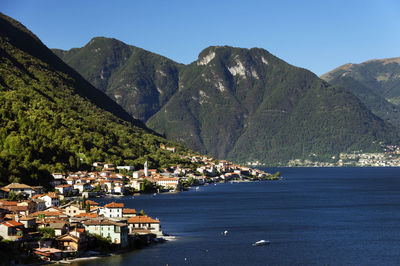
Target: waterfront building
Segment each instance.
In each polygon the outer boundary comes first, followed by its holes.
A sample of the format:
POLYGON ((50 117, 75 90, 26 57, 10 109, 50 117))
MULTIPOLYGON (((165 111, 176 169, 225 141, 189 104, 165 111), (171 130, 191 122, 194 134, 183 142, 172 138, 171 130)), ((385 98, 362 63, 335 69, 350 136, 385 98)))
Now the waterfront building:
POLYGON ((91 219, 83 222, 85 229, 88 233, 100 235, 101 236, 110 239, 112 243, 119 244, 123 248, 128 245, 128 228, 127 224, 117 222, 107 219, 91 219))

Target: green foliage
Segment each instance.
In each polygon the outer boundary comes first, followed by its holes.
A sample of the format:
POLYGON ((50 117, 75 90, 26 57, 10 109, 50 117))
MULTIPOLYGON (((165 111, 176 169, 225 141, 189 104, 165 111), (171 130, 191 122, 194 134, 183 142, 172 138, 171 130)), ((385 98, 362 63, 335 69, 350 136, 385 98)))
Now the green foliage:
POLYGON ((89 240, 88 244, 88 248, 89 250, 98 251, 104 254, 106 254, 110 252, 115 251, 118 249, 118 245, 111 242, 111 240, 107 238, 101 236, 97 234, 92 234, 88 233, 89 240))
POLYGON ((83 195, 82 199, 81 203, 82 201, 81 208, 84 209, 86 208, 86 197, 84 196, 83 195))
POLYGON ((43 227, 45 228, 39 227, 38 226, 37 230, 42 236, 43 239, 54 238, 55 236, 55 230, 53 228, 43 227))
POLYGON ((142 186, 141 190, 144 192, 149 193, 147 192, 152 192, 156 190, 156 188, 149 180, 145 179, 144 180, 143 184, 142 182, 142 186))
MULTIPOLYGON (((348 90, 360 99, 375 115, 399 128, 400 126, 400 107, 396 105, 396 101, 393 103, 390 102, 390 98, 385 99, 384 96, 379 94, 380 92, 374 91, 370 86, 368 82, 363 83, 357 80, 349 75, 335 75, 332 73, 335 77, 327 80, 331 85, 340 86, 348 90)), ((400 84, 399 89, 400 91, 400 84)), ((373 76, 370 77, 373 78, 373 76)))
POLYGON ((185 188, 195 186, 199 184, 198 180, 192 177, 188 177, 185 181, 180 181, 180 186, 185 188))
POLYGON ((50 172, 82 169, 90 170, 92 162, 99 161, 138 166, 148 159, 157 167, 165 165, 171 156, 158 148, 160 143, 177 147, 179 152, 187 152, 182 146, 168 142, 144 127, 140 121, 134 119, 117 104, 86 81, 78 74, 65 64, 39 41, 32 33, 12 19, 0 14, 0 55, 2 59, 0 63, 0 187, 14 181, 35 185, 39 184, 47 187, 51 178, 50 172))

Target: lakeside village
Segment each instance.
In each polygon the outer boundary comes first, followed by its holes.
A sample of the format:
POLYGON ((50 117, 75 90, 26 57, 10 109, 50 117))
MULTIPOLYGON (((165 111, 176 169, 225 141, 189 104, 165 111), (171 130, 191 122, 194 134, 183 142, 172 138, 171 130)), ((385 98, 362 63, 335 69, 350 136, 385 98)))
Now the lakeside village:
MULTIPOLYGON (((388 145, 384 147, 384 152, 369 153, 365 153, 361 151, 355 151, 351 153, 340 153, 338 157, 333 155, 330 162, 321 162, 313 160, 309 160, 295 159, 288 162, 286 166, 291 167, 400 167, 400 146, 396 145, 388 145)), ((261 165, 254 163, 248 163, 248 165, 261 165)), ((310 157, 316 156, 315 154, 311 154, 310 157)))
POLYGON ((212 182, 241 182, 255 180, 273 180, 279 178, 279 173, 272 175, 259 170, 241 166, 223 160, 219 161, 203 156, 181 156, 181 158, 188 159, 198 167, 196 169, 186 168, 176 165, 160 171, 156 169, 147 169, 147 161, 142 170, 134 171, 133 166, 119 166, 115 167, 111 164, 97 162, 93 164, 94 168, 99 171, 87 172, 53 173, 53 179, 51 184, 54 189, 45 193, 42 187, 16 183, 12 183, 0 189, 0 235, 2 239, 0 243, 0 254, 3 260, 9 264, 14 263, 31 263, 35 261, 60 261, 67 262, 77 258, 107 255, 111 252, 120 252, 144 246, 148 244, 165 240, 159 220, 145 215, 143 211, 138 212, 134 209, 126 208, 123 203, 112 202, 102 206, 96 202, 95 197, 107 195, 119 195, 162 192, 176 192, 184 190, 189 186, 207 185, 212 182))

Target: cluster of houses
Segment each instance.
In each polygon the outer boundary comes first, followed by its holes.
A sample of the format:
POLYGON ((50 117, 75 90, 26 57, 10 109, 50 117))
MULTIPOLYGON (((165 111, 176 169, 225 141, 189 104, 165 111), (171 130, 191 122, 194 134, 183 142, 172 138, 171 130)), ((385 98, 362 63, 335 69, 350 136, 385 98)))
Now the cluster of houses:
POLYGON ((90 235, 99 235, 123 249, 136 239, 141 238, 147 241, 151 239, 162 235, 160 221, 151 217, 137 213, 135 209, 125 208, 123 203, 112 202, 102 206, 95 201, 87 200, 81 203, 72 201, 64 205, 60 204, 59 194, 53 193, 41 194, 36 188, 23 184, 13 183, 0 189, 10 193, 22 193, 29 199, 16 201, 0 199, 0 236, 4 239, 14 241, 23 241, 27 247, 31 247, 36 255, 45 260, 55 260, 70 257, 77 257, 87 250, 90 235), (43 238, 42 230, 48 228, 54 235, 43 238))
MULTIPOLYGON (((250 176, 258 178, 262 178, 270 175, 258 169, 254 169, 234 164, 225 160, 217 161, 211 158, 204 156, 187 155, 180 157, 200 166, 196 169, 189 168, 178 165, 173 165, 160 171, 156 169, 149 169, 146 162, 143 170, 134 171, 134 166, 118 166, 115 168, 113 164, 95 162, 92 166, 102 170, 90 172, 85 172, 81 171, 67 174, 63 173, 53 173, 53 180, 51 184, 54 186, 55 191, 64 196, 77 195, 84 195, 89 196, 94 191, 109 194, 124 195, 127 191, 131 191, 139 192, 143 190, 145 181, 150 182, 154 187, 162 191, 175 191, 181 189, 180 185, 189 178, 195 179, 197 184, 200 185, 210 182, 222 182, 234 179, 242 179, 250 176)), ((166 149, 171 147, 165 147, 166 149)))
MULTIPOLYGON (((0 189, 0 232, 0 236, 4 239, 15 241, 20 241, 34 249, 34 253, 41 258, 47 260, 56 260, 61 258, 78 256, 87 250, 91 235, 98 235, 123 248, 139 237, 147 241, 151 239, 162 235, 160 221, 140 213, 133 209, 125 208, 123 203, 109 203, 103 206, 86 198, 96 196, 100 193, 115 194, 123 194, 127 191, 141 192, 144 188, 144 184, 150 182, 154 187, 162 191, 179 190, 184 183, 190 179, 195 181, 196 185, 202 185, 211 182, 221 182, 250 177, 261 178, 271 175, 259 170, 241 166, 224 160, 218 161, 205 156, 187 155, 180 158, 199 166, 195 169, 174 165, 160 171, 156 169, 148 169, 146 162, 142 170, 134 171, 134 166, 115 166, 111 164, 97 162, 93 164, 97 171, 87 172, 53 173, 51 184, 54 188, 53 192, 43 193, 43 187, 16 183, 12 183, 0 189), (47 230, 55 233, 50 237, 43 234, 47 230), (81 202, 76 202, 80 195, 84 198, 81 202), (15 200, 4 200, 12 198, 15 200)), ((172 147, 161 147, 173 152, 172 147)))

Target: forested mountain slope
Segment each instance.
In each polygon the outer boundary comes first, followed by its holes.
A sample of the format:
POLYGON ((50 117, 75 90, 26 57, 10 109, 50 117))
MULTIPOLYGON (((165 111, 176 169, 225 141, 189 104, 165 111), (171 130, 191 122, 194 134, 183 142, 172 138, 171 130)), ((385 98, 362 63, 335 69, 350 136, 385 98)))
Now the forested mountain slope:
MULTIPOLYGON (((139 121, 134 119, 116 103, 89 83, 48 49, 38 38, 18 22, 0 13, 0 185, 13 181, 18 181, 30 184, 48 185, 51 171, 73 170, 86 167, 94 161, 105 161, 121 164, 136 165, 141 164, 147 159, 153 168, 171 162, 170 154, 165 153, 158 148, 159 143, 173 144, 154 134, 139 121)), ((184 150, 179 144, 177 150, 184 150)))

